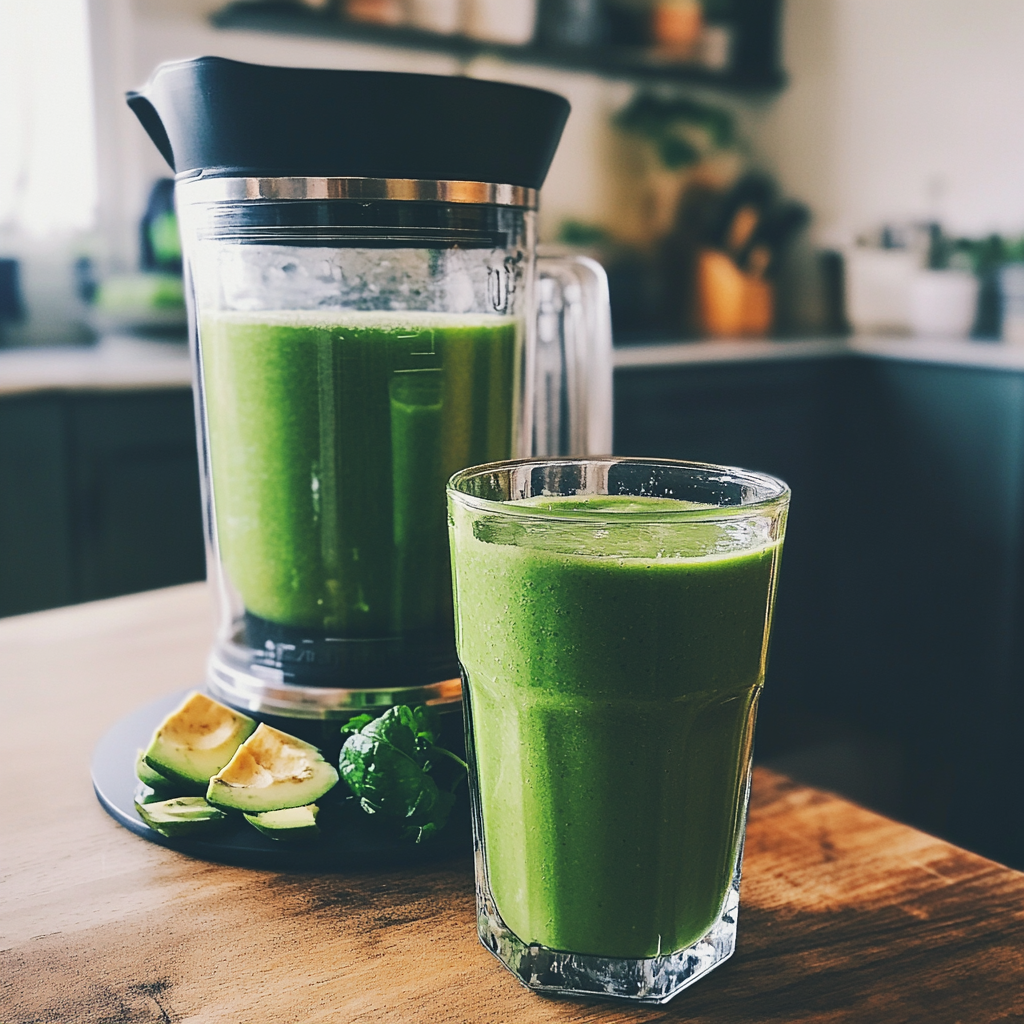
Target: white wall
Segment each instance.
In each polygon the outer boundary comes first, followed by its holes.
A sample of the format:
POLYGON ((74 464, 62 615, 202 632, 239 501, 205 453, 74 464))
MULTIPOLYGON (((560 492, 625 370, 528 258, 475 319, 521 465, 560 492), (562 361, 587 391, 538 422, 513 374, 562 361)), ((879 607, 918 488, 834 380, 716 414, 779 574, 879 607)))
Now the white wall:
POLYGON ((791 84, 774 102, 761 106, 755 131, 756 149, 790 192, 808 202, 816 214, 816 234, 825 241, 840 240, 890 219, 938 217, 955 233, 1024 232, 1024 2, 1020 0, 786 0, 785 61, 791 84))
MULTIPOLYGON (((1024 231, 1024 0, 786 0, 784 60, 791 82, 779 95, 752 99, 708 96, 737 109, 749 133, 755 158, 777 173, 786 192, 807 202, 815 214, 813 237, 832 245, 886 221, 938 216, 955 232, 1024 231)), ((550 237, 559 222, 567 216, 613 226, 626 220, 630 186, 623 142, 609 128, 609 116, 628 99, 632 86, 590 76, 491 61, 462 65, 451 57, 324 40, 212 29, 204 18, 222 0, 91 0, 94 22, 108 25, 98 36, 110 40, 96 62, 98 127, 106 156, 100 168, 105 230, 119 224, 120 251, 133 247, 135 224, 151 181, 167 169, 123 102, 123 91, 142 83, 159 62, 207 53, 264 63, 474 74, 552 89, 569 97, 574 110, 543 194, 542 232, 550 237)))

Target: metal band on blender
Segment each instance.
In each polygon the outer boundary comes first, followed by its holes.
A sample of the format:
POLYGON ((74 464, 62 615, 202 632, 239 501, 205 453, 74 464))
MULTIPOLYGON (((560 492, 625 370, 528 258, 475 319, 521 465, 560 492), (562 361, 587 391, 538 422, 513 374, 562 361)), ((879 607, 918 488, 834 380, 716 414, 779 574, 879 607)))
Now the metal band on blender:
POLYGON ((178 178, 178 187, 184 189, 190 202, 321 200, 381 200, 435 202, 506 206, 533 210, 537 208, 538 193, 536 189, 522 186, 481 182, 357 177, 206 177, 201 174, 195 177, 184 175, 178 178))

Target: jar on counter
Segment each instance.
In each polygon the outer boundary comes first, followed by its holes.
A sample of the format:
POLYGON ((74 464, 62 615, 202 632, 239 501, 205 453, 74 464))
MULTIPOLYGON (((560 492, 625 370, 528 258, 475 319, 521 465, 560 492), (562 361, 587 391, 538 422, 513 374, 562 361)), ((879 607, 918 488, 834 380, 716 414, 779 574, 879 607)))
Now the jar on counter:
POLYGON ((467 0, 465 33, 478 40, 515 45, 525 45, 531 42, 535 33, 537 17, 537 0, 467 0))

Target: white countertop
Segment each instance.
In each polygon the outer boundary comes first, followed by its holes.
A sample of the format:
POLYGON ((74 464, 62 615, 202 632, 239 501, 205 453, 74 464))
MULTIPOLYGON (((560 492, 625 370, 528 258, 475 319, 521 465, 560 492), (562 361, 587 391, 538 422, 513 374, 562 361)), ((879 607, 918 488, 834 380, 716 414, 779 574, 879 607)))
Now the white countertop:
POLYGON ((999 369, 1020 371, 1024 369, 1024 346, 1010 345, 998 342, 933 338, 887 338, 863 336, 848 339, 841 343, 851 352, 866 356, 876 356, 896 360, 958 365, 963 367, 999 369))
POLYGON ((187 345, 120 336, 108 336, 89 348, 28 348, 0 350, 0 396, 45 391, 128 390, 191 387, 191 368, 187 345))
POLYGON ((1024 346, 1011 346, 994 342, 932 338, 896 338, 860 336, 851 338, 807 339, 785 341, 744 339, 626 346, 614 350, 614 365, 618 369, 684 365, 705 365, 846 356, 852 355, 976 368, 1024 371, 1024 346))
MULTIPOLYGON (((1024 371, 1024 348, 995 343, 921 338, 856 337, 845 339, 806 339, 789 341, 741 340, 640 345, 615 349, 614 366, 621 369, 681 365, 705 365, 846 356, 850 355, 1000 370, 1024 371)), ((191 387, 191 368, 186 345, 109 335, 90 348, 40 348, 0 350, 0 396, 44 391, 127 390, 191 387)))

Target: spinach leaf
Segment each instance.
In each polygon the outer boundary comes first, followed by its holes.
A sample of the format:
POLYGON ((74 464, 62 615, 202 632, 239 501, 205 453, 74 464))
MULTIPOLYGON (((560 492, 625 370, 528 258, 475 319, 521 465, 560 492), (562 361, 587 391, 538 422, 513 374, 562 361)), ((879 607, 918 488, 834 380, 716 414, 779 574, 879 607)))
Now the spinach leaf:
POLYGON ((357 733, 365 726, 374 720, 375 716, 363 713, 350 719, 341 726, 340 731, 343 736, 357 733))
POLYGON ((364 811, 400 819, 427 818, 436 801, 438 789, 435 782, 411 757, 388 742, 367 734, 357 734, 346 741, 340 764, 342 776, 359 799, 364 811))
POLYGON ((401 828, 399 837, 419 843, 429 839, 444 826, 455 800, 454 794, 446 790, 438 790, 437 798, 430 819, 421 825, 415 824, 408 824, 401 828))
POLYGON ((380 816, 398 825, 401 838, 423 842, 444 827, 454 802, 454 791, 465 775, 466 765, 458 756, 435 744, 440 732, 434 708, 395 706, 379 718, 360 716, 364 720, 354 732, 358 719, 351 720, 343 731, 346 736, 339 762, 340 773, 366 813, 380 816), (441 788, 430 772, 439 758, 458 765, 456 770, 446 772, 453 777, 447 788, 441 788))
POLYGON ((410 757, 416 758, 416 723, 411 709, 406 706, 397 706, 390 709, 382 716, 361 729, 360 734, 370 736, 390 744, 410 757))
POLYGON ((436 743, 440 735, 440 727, 439 714, 435 707, 427 705, 419 705, 412 709, 417 738, 432 744, 436 743))

